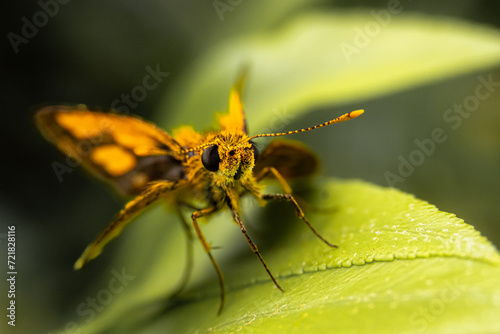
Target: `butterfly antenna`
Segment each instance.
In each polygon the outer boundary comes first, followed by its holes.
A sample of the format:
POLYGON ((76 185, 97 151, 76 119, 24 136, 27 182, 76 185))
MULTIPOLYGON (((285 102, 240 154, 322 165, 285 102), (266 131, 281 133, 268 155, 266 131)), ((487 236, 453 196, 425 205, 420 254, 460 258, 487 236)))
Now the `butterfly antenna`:
POLYGON ((356 110, 345 114, 339 117, 321 124, 302 129, 279 133, 264 134, 260 134, 252 136, 248 139, 252 139, 262 137, 269 137, 282 136, 299 133, 308 131, 316 129, 330 125, 336 123, 338 123, 352 119, 357 117, 364 113, 364 110, 356 110))

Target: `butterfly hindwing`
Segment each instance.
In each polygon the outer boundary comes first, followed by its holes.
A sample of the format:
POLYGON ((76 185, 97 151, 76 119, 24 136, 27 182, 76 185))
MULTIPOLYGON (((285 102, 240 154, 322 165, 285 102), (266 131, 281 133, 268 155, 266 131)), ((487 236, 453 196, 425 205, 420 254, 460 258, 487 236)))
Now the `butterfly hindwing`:
POLYGON ((318 161, 315 155, 306 147, 300 142, 288 140, 275 140, 268 144, 257 160, 253 171, 254 175, 258 175, 265 167, 274 167, 285 179, 306 176, 313 174, 318 169, 318 161))

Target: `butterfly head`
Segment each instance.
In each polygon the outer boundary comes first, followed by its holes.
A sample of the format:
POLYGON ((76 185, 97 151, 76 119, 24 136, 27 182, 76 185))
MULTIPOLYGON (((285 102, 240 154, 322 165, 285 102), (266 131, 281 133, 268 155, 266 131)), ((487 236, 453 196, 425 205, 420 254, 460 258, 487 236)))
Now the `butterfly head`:
POLYGON ((215 174, 220 181, 224 183, 232 183, 236 180, 244 179, 251 175, 258 153, 257 148, 253 142, 249 141, 246 134, 222 133, 211 140, 203 150, 201 157, 202 164, 205 169, 215 174))

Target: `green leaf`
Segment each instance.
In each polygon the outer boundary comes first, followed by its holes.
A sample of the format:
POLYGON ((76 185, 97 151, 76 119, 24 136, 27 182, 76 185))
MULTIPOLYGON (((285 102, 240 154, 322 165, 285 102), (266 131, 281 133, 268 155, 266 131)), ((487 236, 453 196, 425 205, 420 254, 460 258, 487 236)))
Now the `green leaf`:
POLYGON ((500 254, 477 231, 453 215, 441 211, 427 203, 393 189, 387 189, 357 181, 335 182, 323 182, 323 192, 312 201, 322 207, 336 206, 336 210, 329 214, 309 214, 309 219, 326 238, 339 245, 339 249, 332 249, 322 243, 297 219, 287 220, 288 231, 270 251, 264 252, 264 256, 286 293, 277 291, 253 256, 243 263, 238 261, 226 279, 230 286, 227 305, 222 315, 217 318, 218 295, 200 295, 168 313, 143 333, 153 333, 165 330, 178 333, 195 331, 229 333, 241 330, 262 333, 284 331, 296 333, 313 332, 326 332, 417 333, 421 332, 482 333, 497 331, 500 327, 500 284, 500 254))
MULTIPOLYGON (((384 333, 388 332, 417 333, 423 332, 482 333, 497 331, 500 327, 500 255, 490 243, 469 225, 451 214, 440 211, 432 205, 394 189, 384 188, 359 181, 339 181, 326 179, 322 181, 310 202, 327 210, 306 213, 310 221, 323 236, 340 247, 336 249, 326 246, 295 216, 293 208, 284 204, 277 213, 287 223, 273 232, 274 245, 260 249, 263 256, 286 293, 281 293, 272 283, 257 259, 246 246, 243 238, 227 216, 219 216, 215 220, 226 221, 223 226, 214 220, 219 229, 211 231, 208 238, 224 248, 216 251, 217 259, 232 248, 230 240, 237 239, 246 254, 230 262, 222 260, 227 286, 227 302, 222 315, 216 316, 219 300, 218 285, 204 283, 181 297, 182 303, 158 314, 153 295, 140 301, 128 298, 116 303, 129 310, 115 315, 115 322, 108 323, 117 332, 123 333, 139 322, 140 327, 134 327, 133 333, 154 333, 161 332, 184 333, 213 331, 227 334, 241 330, 264 333, 286 330, 293 333, 314 332, 361 332, 384 333), (137 309, 152 311, 137 315, 137 309), (237 234, 228 234, 223 231, 232 230, 237 234)), ((150 289, 164 290, 159 281, 151 286, 150 277, 135 287, 135 297, 150 289)), ((157 262, 154 276, 168 280, 168 271, 157 262)), ((214 271, 204 266, 205 274, 214 279, 214 271)), ((256 216, 246 219, 251 227, 256 216)), ((179 251, 173 256, 170 250, 170 259, 178 257, 179 251)))
POLYGON ((161 124, 168 124, 167 128, 182 124, 192 124, 201 131, 213 123, 213 111, 226 110, 228 92, 235 79, 239 67, 247 62, 251 69, 244 100, 251 133, 273 130, 272 119, 284 113, 288 116, 308 112, 313 108, 331 104, 359 103, 363 100, 452 76, 487 68, 500 63, 500 33, 496 30, 450 19, 435 19, 425 16, 401 14, 391 16, 385 25, 378 22, 373 14, 354 12, 308 13, 288 21, 276 31, 251 34, 218 45, 210 52, 204 53, 177 82, 158 109, 158 114, 163 118, 161 124))

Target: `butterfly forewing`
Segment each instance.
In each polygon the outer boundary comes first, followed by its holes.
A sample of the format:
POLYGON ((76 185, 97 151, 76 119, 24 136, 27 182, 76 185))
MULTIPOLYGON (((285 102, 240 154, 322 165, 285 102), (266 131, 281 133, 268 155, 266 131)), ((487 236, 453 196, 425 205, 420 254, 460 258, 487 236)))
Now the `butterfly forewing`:
POLYGON ((241 97, 243 88, 245 84, 248 69, 246 67, 241 70, 236 83, 231 90, 229 98, 228 113, 221 114, 218 116, 220 125, 223 130, 237 131, 241 131, 247 133, 248 131, 245 114, 241 97))
POLYGON ((174 181, 184 177, 184 170, 181 162, 170 155, 152 155, 147 153, 157 150, 168 151, 180 150, 180 146, 169 134, 153 125, 138 118, 110 113, 92 111, 83 106, 47 106, 37 112, 36 117, 37 125, 46 138, 57 145, 59 149, 69 156, 80 162, 91 171, 111 182, 122 192, 129 195, 139 193, 147 182, 164 179, 174 181))

